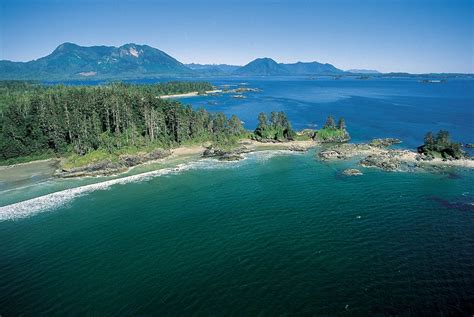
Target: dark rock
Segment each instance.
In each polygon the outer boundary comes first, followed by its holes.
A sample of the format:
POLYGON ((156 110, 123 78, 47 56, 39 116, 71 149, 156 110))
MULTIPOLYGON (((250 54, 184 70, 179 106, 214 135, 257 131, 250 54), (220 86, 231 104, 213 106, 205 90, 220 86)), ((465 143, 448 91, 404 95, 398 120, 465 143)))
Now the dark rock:
POLYGON ((128 167, 132 167, 141 163, 142 161, 142 157, 138 155, 124 155, 120 157, 120 162, 126 166, 128 167))
POLYGON ((206 148, 206 150, 202 153, 202 157, 206 158, 215 157, 219 157, 226 153, 225 152, 219 149, 215 148, 211 146, 211 147, 206 148))

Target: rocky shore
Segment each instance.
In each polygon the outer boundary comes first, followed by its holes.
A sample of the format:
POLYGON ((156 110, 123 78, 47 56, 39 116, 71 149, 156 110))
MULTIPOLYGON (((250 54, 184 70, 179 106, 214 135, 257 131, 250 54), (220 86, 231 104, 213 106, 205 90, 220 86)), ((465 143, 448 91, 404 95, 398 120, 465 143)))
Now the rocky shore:
POLYGON ((117 161, 105 160, 78 167, 70 168, 64 167, 64 162, 60 162, 59 167, 54 174, 55 177, 64 178, 100 176, 104 176, 117 174, 125 172, 131 168, 142 164, 156 162, 173 157, 183 157, 192 156, 206 158, 214 158, 220 161, 236 161, 244 159, 244 154, 257 151, 268 150, 286 150, 300 152, 306 151, 311 147, 315 146, 316 143, 312 141, 302 141, 270 142, 264 143, 253 140, 247 139, 239 142, 237 146, 233 148, 224 150, 212 145, 202 146, 198 145, 194 146, 185 146, 169 150, 157 149, 149 153, 142 153, 134 155, 121 155, 117 161))
POLYGON ((217 159, 221 161, 234 161, 244 159, 243 154, 249 153, 257 151, 268 150, 285 150, 297 152, 306 152, 309 148, 313 147, 317 144, 312 141, 294 141, 278 142, 279 141, 269 142, 271 141, 262 142, 250 139, 241 141, 238 146, 232 149, 228 150, 224 150, 211 146, 207 147, 203 153, 202 152, 202 157, 208 158, 212 157, 217 159))
MULTIPOLYGON (((439 169, 449 167, 455 167, 474 168, 474 160, 467 158, 457 160, 433 159, 423 154, 407 150, 393 149, 389 147, 402 142, 397 139, 388 138, 386 139, 375 139, 367 143, 341 143, 329 145, 323 144, 313 140, 295 141, 267 141, 263 142, 250 139, 241 140, 238 145, 230 149, 222 149, 211 144, 179 147, 172 150, 157 149, 149 153, 142 153, 131 155, 122 155, 116 160, 105 160, 78 167, 70 168, 64 167, 64 161, 60 162, 59 167, 55 170, 54 176, 62 178, 93 176, 103 176, 117 174, 125 172, 131 168, 143 164, 163 161, 172 157, 177 158, 190 156, 216 159, 220 161, 237 161, 245 158, 245 154, 257 151, 274 150, 282 150, 298 152, 304 152, 313 147, 317 147, 316 157, 323 161, 358 159, 357 165, 367 168, 371 167, 381 169, 385 171, 412 171, 418 169, 439 169)), ((363 174, 359 169, 353 168, 348 168, 341 173, 347 176, 357 176, 363 174)))
POLYGON ((88 176, 99 176, 115 174, 126 171, 130 168, 147 162, 159 160, 167 157, 171 155, 171 151, 161 149, 157 149, 149 153, 142 153, 134 155, 124 155, 120 156, 118 161, 105 160, 79 167, 67 169, 63 167, 56 170, 54 176, 61 178, 81 177, 88 176))
POLYGON ((453 167, 451 166, 470 168, 474 168, 474 161, 470 158, 466 158, 454 160, 444 159, 434 159, 423 154, 407 150, 392 149, 388 148, 394 144, 400 144, 401 140, 388 138, 389 139, 375 139, 368 143, 352 144, 339 144, 323 149, 317 153, 317 158, 324 161, 339 160, 345 160, 357 157, 361 158, 358 163, 361 167, 373 167, 388 171, 408 171, 416 169, 436 168, 453 167))

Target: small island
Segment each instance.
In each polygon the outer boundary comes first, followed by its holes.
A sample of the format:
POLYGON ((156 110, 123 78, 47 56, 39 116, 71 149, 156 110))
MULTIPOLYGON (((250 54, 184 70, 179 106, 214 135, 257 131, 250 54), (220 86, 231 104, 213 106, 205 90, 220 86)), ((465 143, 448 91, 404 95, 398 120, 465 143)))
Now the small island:
POLYGON ((430 131, 425 138, 425 142, 422 146, 418 147, 417 152, 408 150, 394 149, 389 148, 393 145, 401 143, 401 140, 392 138, 380 139, 375 139, 368 143, 348 144, 339 144, 323 149, 317 153, 317 158, 323 161, 340 160, 347 160, 357 157, 361 157, 358 164, 364 167, 375 167, 387 171, 413 171, 417 169, 428 169, 448 167, 451 166, 470 168, 474 168, 474 161, 461 148, 461 144, 450 141, 450 137, 448 131, 440 131, 435 138, 430 131))
POLYGON ((350 141, 350 136, 346 129, 346 124, 345 119, 341 117, 338 121, 337 126, 334 119, 331 114, 327 119, 325 124, 322 129, 316 131, 313 138, 317 141, 321 143, 342 143, 350 141))
POLYGON ((462 149, 461 143, 451 142, 449 131, 441 130, 435 135, 431 132, 427 133, 424 139, 424 144, 417 149, 418 153, 423 154, 423 160, 432 160, 436 158, 441 159, 450 160, 454 160, 466 158, 466 153, 462 149))

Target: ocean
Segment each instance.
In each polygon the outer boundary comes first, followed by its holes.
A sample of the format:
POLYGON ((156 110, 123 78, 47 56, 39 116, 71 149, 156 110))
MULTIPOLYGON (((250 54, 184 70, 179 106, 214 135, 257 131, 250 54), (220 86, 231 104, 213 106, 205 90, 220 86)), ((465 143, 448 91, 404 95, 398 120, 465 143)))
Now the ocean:
MULTIPOLYGON (((267 151, 252 153, 240 162, 219 162, 195 158, 162 166, 145 166, 119 177, 58 180, 50 177, 51 167, 44 166, 32 175, 15 182, 0 174, 0 315, 240 315, 473 315, 474 308, 474 171, 450 168, 435 172, 386 172, 362 167, 363 176, 347 177, 340 172, 346 168, 357 167, 357 160, 325 163, 315 159, 315 149, 305 153, 267 151)), ((283 78, 209 78, 214 85, 232 85, 259 88, 262 92, 249 92, 246 99, 236 99, 229 95, 187 98, 180 100, 195 107, 238 115, 249 129, 254 129, 258 112, 286 111, 295 129, 321 127, 328 115, 345 118, 354 142, 367 141, 376 137, 395 137, 403 140, 401 148, 416 149, 427 131, 449 130, 455 140, 474 144, 474 80, 450 78, 446 83, 424 84, 412 78, 353 80, 283 78)))

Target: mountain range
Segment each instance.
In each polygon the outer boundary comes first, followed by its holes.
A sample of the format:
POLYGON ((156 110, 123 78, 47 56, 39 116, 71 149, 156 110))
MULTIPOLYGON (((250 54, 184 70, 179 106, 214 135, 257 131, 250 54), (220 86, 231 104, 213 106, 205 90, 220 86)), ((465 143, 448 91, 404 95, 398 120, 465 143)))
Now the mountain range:
POLYGON ((203 65, 199 64, 184 64, 162 51, 147 45, 127 44, 119 47, 107 46, 97 46, 85 47, 70 43, 65 43, 60 45, 50 54, 44 57, 27 62, 0 61, 0 79, 37 80, 66 80, 89 79, 108 79, 147 78, 173 76, 212 76, 216 75, 245 76, 281 76, 304 75, 336 75, 345 73, 331 64, 324 64, 316 62, 299 62, 291 64, 278 63, 270 58, 259 58, 243 66, 220 64, 203 65))

